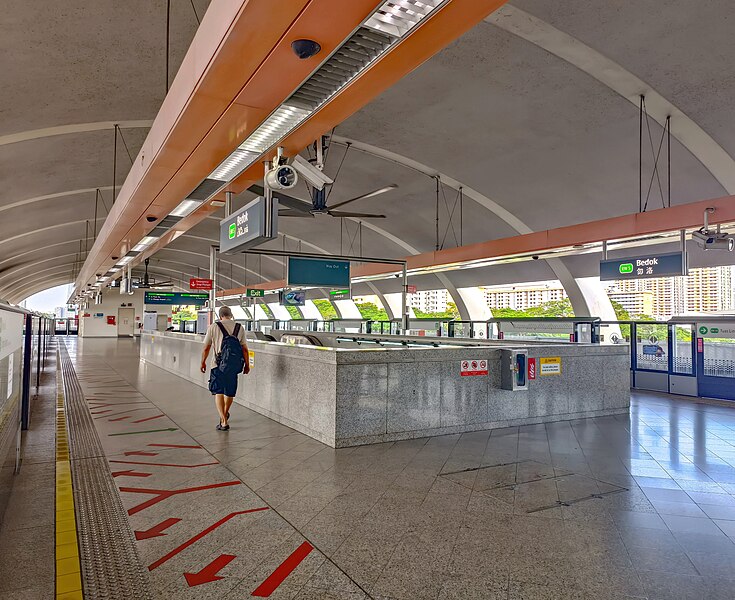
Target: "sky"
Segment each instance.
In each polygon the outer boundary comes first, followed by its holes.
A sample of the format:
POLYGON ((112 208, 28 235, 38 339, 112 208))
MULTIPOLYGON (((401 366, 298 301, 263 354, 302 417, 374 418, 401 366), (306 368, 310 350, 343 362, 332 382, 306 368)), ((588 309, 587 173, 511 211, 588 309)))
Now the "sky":
POLYGON ((71 285, 65 284, 38 293, 28 298, 23 304, 27 309, 43 312, 53 312, 56 307, 65 307, 68 298, 71 293, 71 285))

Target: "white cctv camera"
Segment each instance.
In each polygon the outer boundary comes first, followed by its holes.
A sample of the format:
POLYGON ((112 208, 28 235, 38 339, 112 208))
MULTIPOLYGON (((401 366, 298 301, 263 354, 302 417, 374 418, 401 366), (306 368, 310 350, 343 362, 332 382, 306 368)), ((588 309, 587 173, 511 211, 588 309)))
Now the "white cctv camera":
POLYGON ((310 185, 317 189, 322 190, 325 185, 333 184, 333 180, 324 174, 321 170, 299 155, 296 155, 293 159, 291 165, 310 185))
POLYGON ((731 252, 735 250, 735 238, 724 233, 705 230, 700 230, 692 233, 692 237, 701 248, 705 250, 716 249, 726 250, 731 252))
POLYGON ((296 171, 292 166, 283 164, 285 165, 276 165, 265 175, 265 182, 269 188, 283 190, 292 188, 298 183, 298 176, 296 171))

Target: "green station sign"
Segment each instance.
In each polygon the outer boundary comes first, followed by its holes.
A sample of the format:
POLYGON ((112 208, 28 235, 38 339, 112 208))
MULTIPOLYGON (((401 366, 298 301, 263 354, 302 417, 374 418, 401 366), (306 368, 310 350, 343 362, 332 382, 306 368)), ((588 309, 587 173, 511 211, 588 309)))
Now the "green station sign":
POLYGON ((330 290, 329 293, 330 300, 334 300, 349 299, 351 298, 351 289, 336 289, 334 290, 330 290))
POLYGON ((186 305, 203 306, 209 298, 209 294, 205 293, 193 293, 163 292, 147 291, 145 294, 144 303, 152 305, 186 305))

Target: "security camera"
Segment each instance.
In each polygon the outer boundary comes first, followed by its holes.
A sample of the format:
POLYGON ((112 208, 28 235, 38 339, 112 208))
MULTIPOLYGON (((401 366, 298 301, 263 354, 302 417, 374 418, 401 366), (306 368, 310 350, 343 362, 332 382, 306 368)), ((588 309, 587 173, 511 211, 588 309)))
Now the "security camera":
POLYGON ((319 190, 323 189, 325 185, 333 184, 333 180, 326 175, 319 169, 308 161, 299 155, 296 155, 292 161, 291 165, 310 185, 319 190))
POLYGON ((532 258, 534 260, 539 260, 539 256, 537 255, 533 255, 532 258))
POLYGON ((154 222, 158 220, 159 219, 155 216, 153 215, 149 215, 145 217, 148 222, 154 222))
POLYGON ((692 233, 693 240, 704 250, 726 250, 731 252, 735 250, 735 238, 723 232, 717 232, 701 229, 692 233))
POLYGON ((276 165, 266 174, 265 181, 268 187, 281 190, 293 188, 298 183, 298 176, 296 171, 292 166, 283 164, 285 165, 276 165))
POLYGON ((298 58, 303 60, 311 57, 317 54, 321 49, 320 44, 313 40, 305 39, 299 39, 291 42, 291 48, 298 58))

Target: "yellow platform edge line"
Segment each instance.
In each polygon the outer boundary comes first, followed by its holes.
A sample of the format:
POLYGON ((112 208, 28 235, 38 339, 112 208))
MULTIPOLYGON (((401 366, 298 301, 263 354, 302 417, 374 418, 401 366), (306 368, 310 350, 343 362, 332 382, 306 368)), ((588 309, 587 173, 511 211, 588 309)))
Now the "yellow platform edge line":
POLYGON ((78 543, 76 514, 73 493, 73 485, 69 455, 63 378, 60 353, 57 352, 56 409, 56 427, 55 446, 56 458, 55 489, 55 500, 56 508, 54 525, 55 531, 55 596, 56 600, 73 599, 84 600, 81 579, 81 567, 78 543))

